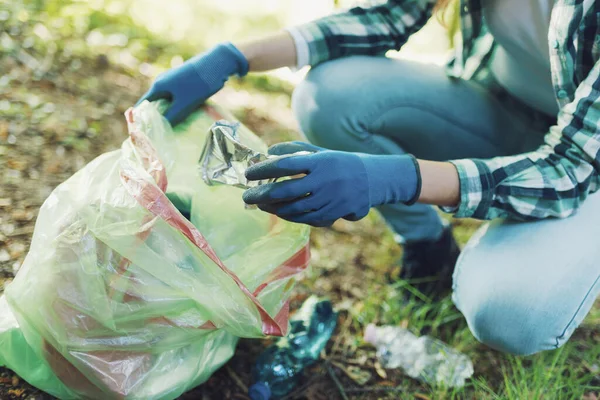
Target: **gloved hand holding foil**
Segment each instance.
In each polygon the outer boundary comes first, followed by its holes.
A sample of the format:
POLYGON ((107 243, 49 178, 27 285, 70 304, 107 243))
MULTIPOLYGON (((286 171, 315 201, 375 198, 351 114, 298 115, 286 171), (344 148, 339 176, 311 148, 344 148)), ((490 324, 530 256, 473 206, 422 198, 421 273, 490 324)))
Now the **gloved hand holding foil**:
POLYGON ((410 155, 377 155, 330 150, 302 142, 290 142, 276 144, 269 149, 269 154, 278 155, 283 159, 270 159, 249 168, 246 172, 246 178, 257 181, 289 177, 304 174, 302 178, 289 181, 265 184, 246 190, 243 195, 245 204, 256 205, 262 210, 276 215, 291 222, 308 224, 317 227, 329 226, 341 218, 355 222, 365 217, 371 208, 379 205, 400 203, 411 204, 417 200, 420 192, 420 175, 416 159, 410 155), (284 156, 292 154, 298 155, 290 158, 284 156))
MULTIPOLYGON (((246 189, 275 181, 277 179, 268 179, 248 180, 245 175, 246 170, 252 166, 268 159, 281 158, 282 156, 265 154, 250 147, 250 145, 244 144, 240 132, 240 124, 229 122, 225 120, 221 120, 214 123, 211 127, 204 146, 199 162, 202 178, 209 185, 224 184, 246 189)), ((309 154, 309 152, 301 151, 287 156, 309 154)))

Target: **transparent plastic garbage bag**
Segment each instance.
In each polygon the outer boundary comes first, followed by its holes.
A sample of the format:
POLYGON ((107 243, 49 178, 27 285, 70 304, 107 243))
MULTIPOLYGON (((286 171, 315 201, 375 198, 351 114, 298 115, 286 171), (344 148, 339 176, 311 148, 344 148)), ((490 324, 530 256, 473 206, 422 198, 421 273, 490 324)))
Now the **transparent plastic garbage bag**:
MULTIPOLYGON (((22 267, 0 301, 0 364, 9 367, 31 384, 62 399, 81 398, 106 399, 172 399, 203 382, 232 356, 239 337, 259 338, 268 335, 281 336, 287 333, 289 311, 288 300, 295 281, 308 265, 308 227, 287 222, 257 210, 246 210, 238 188, 223 185, 209 186, 203 182, 197 163, 208 131, 215 120, 232 119, 216 106, 205 106, 173 130, 159 112, 160 104, 145 102, 126 113, 130 136, 118 150, 101 155, 54 190, 40 210, 30 250, 22 267)), ((266 145, 244 127, 240 127, 238 139, 257 151, 266 152, 266 145)))

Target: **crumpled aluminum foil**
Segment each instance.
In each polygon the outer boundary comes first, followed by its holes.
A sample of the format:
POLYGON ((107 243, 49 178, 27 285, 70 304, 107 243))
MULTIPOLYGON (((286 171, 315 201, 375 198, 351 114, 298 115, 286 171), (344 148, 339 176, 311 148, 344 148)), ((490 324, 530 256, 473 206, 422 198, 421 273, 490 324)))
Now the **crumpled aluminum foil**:
POLYGON ((240 142, 238 135, 238 129, 240 124, 222 120, 214 123, 211 127, 199 160, 199 164, 203 180, 209 185, 221 183, 246 189, 274 181, 272 180, 250 181, 246 179, 245 174, 246 169, 255 164, 265 160, 270 157, 252 149, 240 142))
MULTIPOLYGON (((307 151, 300 151, 292 154, 280 155, 268 155, 255 150, 242 143, 239 133, 240 123, 221 120, 214 123, 209 130, 199 161, 199 166, 203 180, 209 185, 224 184, 246 189, 276 181, 276 179, 250 181, 246 179, 245 172, 250 166, 269 159, 311 154, 307 151)), ((246 205, 247 208, 255 208, 254 206, 246 205)))

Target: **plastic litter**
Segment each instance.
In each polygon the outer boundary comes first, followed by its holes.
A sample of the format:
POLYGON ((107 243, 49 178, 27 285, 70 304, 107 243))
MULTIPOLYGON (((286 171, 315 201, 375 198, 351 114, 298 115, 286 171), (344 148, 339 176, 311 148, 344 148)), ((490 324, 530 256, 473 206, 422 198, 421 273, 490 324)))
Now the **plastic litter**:
MULTIPOLYGON (((54 190, 40 210, 30 250, 21 269, 0 300, 0 365, 6 366, 33 385, 61 399, 173 399, 203 382, 232 356, 239 337, 284 336, 288 331, 289 297, 296 280, 303 272, 309 261, 308 241, 309 229, 303 225, 288 223, 267 213, 245 211, 240 189, 228 186, 206 186, 199 173, 197 163, 209 128, 215 121, 229 118, 219 107, 205 106, 173 130, 160 113, 160 104, 145 102, 126 113, 130 136, 118 150, 101 155, 54 190)), ((239 134, 266 153, 266 145, 245 128, 240 127, 239 134)))
POLYGON ((327 300, 320 300, 313 296, 308 299, 290 321, 292 326, 288 337, 279 339, 275 344, 267 348, 257 359, 253 373, 254 382, 249 391, 249 395, 252 400, 267 400, 284 396, 292 391, 298 384, 304 369, 317 361, 322 351, 331 337, 337 323, 337 313, 333 312, 332 304, 327 300))
POLYGON ((240 125, 239 123, 232 123, 225 121, 218 121, 213 124, 206 140, 199 162, 200 168, 204 181, 210 185, 217 183, 231 185, 243 188, 247 188, 254 187, 270 181, 248 181, 244 174, 247 168, 257 163, 268 159, 266 155, 249 147, 250 146, 241 142, 241 135, 238 133, 240 125))
POLYGON ((222 184, 231 185, 245 189, 275 181, 275 179, 251 181, 246 179, 245 172, 250 166, 268 159, 288 157, 298 155, 310 154, 310 152, 302 151, 287 155, 279 156, 265 154, 259 150, 252 147, 257 145, 252 143, 247 139, 249 135, 243 135, 240 123, 232 123, 224 120, 215 122, 211 127, 199 160, 199 165, 202 176, 207 185, 222 184))
POLYGON ((440 341, 427 336, 418 337, 406 329, 400 327, 390 326, 377 327, 371 324, 366 327, 364 337, 365 341, 374 345, 377 349, 377 356, 384 368, 401 368, 409 376, 432 385, 439 385, 447 387, 460 387, 464 386, 466 379, 470 378, 474 372, 471 359, 440 341))

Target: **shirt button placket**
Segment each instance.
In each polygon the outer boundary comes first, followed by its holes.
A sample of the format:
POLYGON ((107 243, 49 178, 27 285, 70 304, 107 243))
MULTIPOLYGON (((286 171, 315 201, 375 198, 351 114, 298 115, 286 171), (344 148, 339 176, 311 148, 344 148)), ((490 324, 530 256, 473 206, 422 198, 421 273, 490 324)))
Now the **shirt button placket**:
POLYGON ((568 93, 563 89, 559 89, 557 93, 557 97, 560 99, 565 99, 568 95, 568 93))

